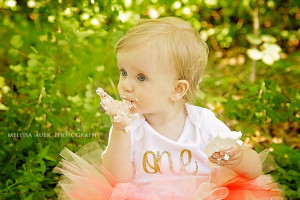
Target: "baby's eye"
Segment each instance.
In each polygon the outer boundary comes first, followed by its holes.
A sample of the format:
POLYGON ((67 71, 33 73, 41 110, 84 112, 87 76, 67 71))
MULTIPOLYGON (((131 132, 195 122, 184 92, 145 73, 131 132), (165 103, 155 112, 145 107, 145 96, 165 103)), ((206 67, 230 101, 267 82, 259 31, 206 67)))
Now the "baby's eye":
POLYGON ((120 70, 122 76, 127 76, 127 72, 123 69, 120 70))
POLYGON ((137 78, 140 82, 142 82, 146 80, 147 80, 146 76, 142 74, 139 74, 137 78))

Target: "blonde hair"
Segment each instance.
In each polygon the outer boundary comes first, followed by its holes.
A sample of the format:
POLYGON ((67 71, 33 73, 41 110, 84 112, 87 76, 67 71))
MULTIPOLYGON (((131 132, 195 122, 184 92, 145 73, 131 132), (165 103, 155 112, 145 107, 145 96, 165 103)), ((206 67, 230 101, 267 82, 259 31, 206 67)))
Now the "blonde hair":
POLYGON ((184 97, 188 101, 193 99, 205 67, 207 62, 208 52, 207 45, 201 39, 199 34, 190 24, 179 18, 171 17, 163 17, 165 18, 153 19, 148 19, 140 21, 137 25, 130 29, 119 41, 116 46, 116 52, 128 48, 147 43, 151 44, 153 49, 157 52, 159 56, 167 56, 170 61, 174 66, 180 78, 189 82, 189 89, 184 97))

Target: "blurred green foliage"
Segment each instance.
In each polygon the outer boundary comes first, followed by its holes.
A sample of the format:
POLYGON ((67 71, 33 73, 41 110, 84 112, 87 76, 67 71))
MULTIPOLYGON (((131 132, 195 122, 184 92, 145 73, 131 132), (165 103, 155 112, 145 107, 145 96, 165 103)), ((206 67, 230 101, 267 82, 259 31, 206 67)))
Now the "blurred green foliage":
POLYGON ((178 1, 136 0, 68 1, 0 0, 0 137, 1 199, 56 199, 54 189, 59 177, 51 172, 60 159, 59 153, 65 146, 74 151, 90 141, 98 140, 104 147, 107 141, 107 134, 111 123, 109 117, 98 110, 99 101, 94 90, 99 86, 104 87, 113 97, 118 98, 116 87, 118 76, 115 57, 114 45, 125 32, 141 18, 153 18, 167 16, 179 16, 193 25, 200 33, 211 49, 209 65, 197 96, 196 104, 210 108, 233 129, 242 130, 247 145, 259 148, 270 148, 278 167, 272 174, 277 181, 282 184, 289 199, 300 198, 299 170, 299 140, 300 96, 299 92, 300 58, 299 44, 300 32, 300 2, 296 0, 283 1, 277 0, 244 0, 238 1, 216 0, 182 0, 178 1), (99 133, 98 137, 56 137, 54 133, 99 133), (253 60, 257 61, 257 82, 250 82, 250 70, 253 60), (254 34, 253 27, 255 8, 259 11, 259 34, 254 34), (44 137, 38 137, 38 133, 45 133, 44 137))

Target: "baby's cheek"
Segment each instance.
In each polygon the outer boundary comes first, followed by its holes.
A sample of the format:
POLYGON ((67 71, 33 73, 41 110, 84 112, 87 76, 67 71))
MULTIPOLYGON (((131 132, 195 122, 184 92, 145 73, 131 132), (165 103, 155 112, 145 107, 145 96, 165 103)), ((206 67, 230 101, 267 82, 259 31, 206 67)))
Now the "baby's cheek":
POLYGON ((117 88, 119 95, 122 93, 121 90, 121 84, 119 80, 119 84, 118 82, 117 88))

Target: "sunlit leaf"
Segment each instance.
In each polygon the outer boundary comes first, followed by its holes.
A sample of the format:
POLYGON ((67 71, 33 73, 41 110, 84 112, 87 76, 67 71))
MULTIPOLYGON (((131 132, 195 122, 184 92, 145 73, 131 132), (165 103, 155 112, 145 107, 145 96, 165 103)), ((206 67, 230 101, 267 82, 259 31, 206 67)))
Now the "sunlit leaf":
POLYGON ((39 158, 43 159, 47 154, 49 150, 50 146, 50 144, 48 145, 42 149, 38 155, 39 158))
POLYGON ((275 37, 271 35, 265 35, 267 34, 261 36, 263 42, 271 43, 275 43, 277 41, 275 37))
POLYGON ((52 157, 48 156, 45 156, 44 159, 47 160, 52 161, 56 161, 56 159, 52 157))
POLYGON ((209 36, 207 31, 205 30, 201 31, 200 30, 200 35, 202 40, 207 41, 208 37, 209 36))
POLYGON ((276 44, 265 43, 261 46, 263 46, 264 50, 275 52, 277 52, 277 53, 281 51, 281 47, 280 46, 276 44))
POLYGON ((21 35, 15 35, 11 38, 10 43, 14 48, 19 49, 21 46, 22 48, 23 42, 21 35))
POLYGON ((254 45, 258 45, 262 43, 262 39, 258 36, 255 35, 251 33, 252 34, 248 34, 247 33, 246 38, 249 42, 249 43, 254 45))
POLYGON ((30 67, 34 67, 38 66, 38 61, 34 59, 30 59, 28 62, 28 66, 30 67))
POLYGON ((78 32, 74 33, 77 35, 79 41, 81 41, 81 40, 94 34, 94 31, 90 30, 85 31, 78 32))
POLYGON ((275 61, 274 57, 270 54, 269 53, 265 53, 262 58, 262 61, 268 65, 272 65, 275 61))
POLYGON ((253 49, 248 49, 247 52, 247 54, 251 59, 256 60, 260 60, 262 57, 262 52, 261 52, 257 49, 255 48, 251 48, 253 49))
POLYGON ((29 194, 25 199, 26 200, 32 200, 33 196, 33 193, 29 194))
POLYGON ((59 40, 58 43, 58 45, 62 46, 67 45, 69 44, 64 40, 59 40))
POLYGON ((9 110, 9 107, 6 106, 0 102, 0 110, 5 110, 5 111, 9 110))
POLYGON ((10 69, 16 72, 17 73, 21 71, 23 71, 23 67, 19 64, 17 65, 12 65, 11 64, 10 69))
POLYGON ((37 53, 30 53, 29 55, 28 53, 28 57, 31 59, 33 59, 37 60, 38 58, 38 57, 37 53))
POLYGON ((274 57, 269 53, 264 53, 262 57, 262 61, 266 64, 268 65, 272 65, 275 61, 274 57))
POLYGON ((9 49, 9 51, 8 51, 11 56, 13 57, 17 57, 19 54, 19 52, 15 49, 11 49, 13 48, 9 49))
POLYGON ((1 76, 0 77, 0 88, 4 87, 6 85, 5 82, 5 78, 1 76))

